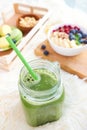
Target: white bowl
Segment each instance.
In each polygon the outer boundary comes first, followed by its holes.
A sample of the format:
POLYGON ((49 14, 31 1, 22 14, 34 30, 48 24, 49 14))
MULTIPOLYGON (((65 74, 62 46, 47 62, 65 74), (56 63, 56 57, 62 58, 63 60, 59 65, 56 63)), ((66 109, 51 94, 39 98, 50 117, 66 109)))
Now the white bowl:
MULTIPOLYGON (((59 46, 52 41, 50 37, 51 37, 51 35, 52 31, 56 29, 61 26, 66 25, 71 25, 73 24, 58 24, 53 26, 49 29, 48 34, 48 36, 47 37, 50 44, 54 51, 58 53, 59 54, 66 56, 74 56, 79 54, 86 49, 87 49, 87 44, 85 44, 85 45, 72 48, 67 48, 59 46)), ((75 26, 78 26, 85 34, 87 31, 85 29, 77 25, 73 25, 75 26)))

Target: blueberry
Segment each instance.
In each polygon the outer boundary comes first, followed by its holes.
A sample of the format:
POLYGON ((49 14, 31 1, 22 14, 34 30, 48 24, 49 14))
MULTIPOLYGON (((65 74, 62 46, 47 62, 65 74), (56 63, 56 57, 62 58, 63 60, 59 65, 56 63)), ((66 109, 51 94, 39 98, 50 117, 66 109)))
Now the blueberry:
POLYGON ((87 40, 85 40, 84 43, 87 44, 87 40))
POLYGON ((42 44, 41 49, 45 49, 46 47, 46 45, 43 45, 42 44))
POLYGON ((79 30, 75 29, 75 34, 79 33, 79 30))
POLYGON ((78 33, 84 34, 83 33, 81 30, 78 30, 78 33))
POLYGON ((87 44, 87 40, 85 39, 80 39, 80 43, 84 43, 87 44))
POLYGON ((84 42, 84 39, 80 39, 79 42, 82 43, 84 42))
POLYGON ((49 51, 46 50, 42 53, 47 56, 48 54, 49 56, 49 51))
POLYGON ((70 32, 71 33, 76 34, 76 30, 75 29, 71 29, 70 32))
POLYGON ((78 31, 77 35, 80 40, 82 38, 82 34, 79 32, 78 31))
POLYGON ((87 38, 87 34, 83 33, 82 36, 82 38, 87 38))
POLYGON ((75 40, 75 35, 74 37, 73 33, 69 33, 69 39, 71 40, 75 40))

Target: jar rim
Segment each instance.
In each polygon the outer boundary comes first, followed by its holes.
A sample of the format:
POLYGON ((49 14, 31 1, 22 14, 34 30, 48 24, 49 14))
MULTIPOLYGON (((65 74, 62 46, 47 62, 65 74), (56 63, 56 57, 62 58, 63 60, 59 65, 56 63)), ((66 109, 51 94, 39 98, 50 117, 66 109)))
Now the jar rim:
MULTIPOLYGON (((35 67, 36 69, 35 63, 40 64, 41 62, 41 64, 45 63, 46 65, 46 63, 50 65, 51 68, 52 66, 54 71, 55 69, 55 73, 54 73, 56 76, 57 80, 57 84, 53 87, 51 89, 40 91, 33 90, 29 88, 27 88, 24 84, 23 80, 22 73, 25 69, 26 73, 28 72, 24 66, 22 68, 20 72, 20 85, 23 87, 24 91, 27 91, 25 92, 31 94, 31 98, 33 94, 35 98, 36 97, 42 97, 46 96, 44 97, 48 96, 48 94, 52 96, 50 98, 54 97, 55 92, 58 92, 55 90, 57 90, 61 83, 61 78, 59 77, 58 76, 59 71, 57 74, 58 67, 56 71, 56 64, 53 64, 53 62, 46 60, 40 59, 36 60, 38 59, 34 60, 29 61, 29 64, 32 65, 33 63, 33 67, 35 67)), ((38 69, 43 67, 38 66, 38 69)))

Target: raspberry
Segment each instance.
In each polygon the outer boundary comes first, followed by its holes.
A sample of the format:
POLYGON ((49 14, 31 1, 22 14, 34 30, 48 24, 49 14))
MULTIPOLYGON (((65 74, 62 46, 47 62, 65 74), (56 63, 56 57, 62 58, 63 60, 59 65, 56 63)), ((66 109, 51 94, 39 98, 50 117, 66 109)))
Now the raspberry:
POLYGON ((55 29, 51 32, 55 32, 59 30, 58 29, 55 29))
POLYGON ((80 28, 76 26, 74 26, 75 31, 76 30, 80 30, 80 28))
POLYGON ((72 28, 72 26, 70 25, 68 25, 69 30, 73 29, 72 28))
POLYGON ((69 29, 65 29, 64 32, 68 34, 69 34, 69 29))
POLYGON ((59 27, 58 30, 60 32, 64 32, 64 31, 63 27, 59 27))
POLYGON ((64 25, 63 28, 66 29, 68 28, 67 25, 64 25))

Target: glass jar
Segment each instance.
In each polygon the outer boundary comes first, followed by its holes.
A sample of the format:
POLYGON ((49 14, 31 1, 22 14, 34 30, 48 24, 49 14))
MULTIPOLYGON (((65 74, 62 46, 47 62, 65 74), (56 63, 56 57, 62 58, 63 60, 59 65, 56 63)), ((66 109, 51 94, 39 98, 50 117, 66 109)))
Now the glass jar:
POLYGON ((61 84, 60 68, 59 64, 56 62, 51 62, 47 60, 40 59, 36 59, 29 62, 30 65, 36 73, 38 76, 39 74, 39 79, 38 81, 34 81, 31 77, 29 73, 24 66, 20 71, 19 80, 19 84, 18 82, 20 96, 21 98, 22 105, 24 109, 26 119, 28 123, 32 126, 37 126, 42 125, 46 123, 58 120, 61 117, 62 113, 62 107, 64 99, 64 89, 62 83, 61 84))

